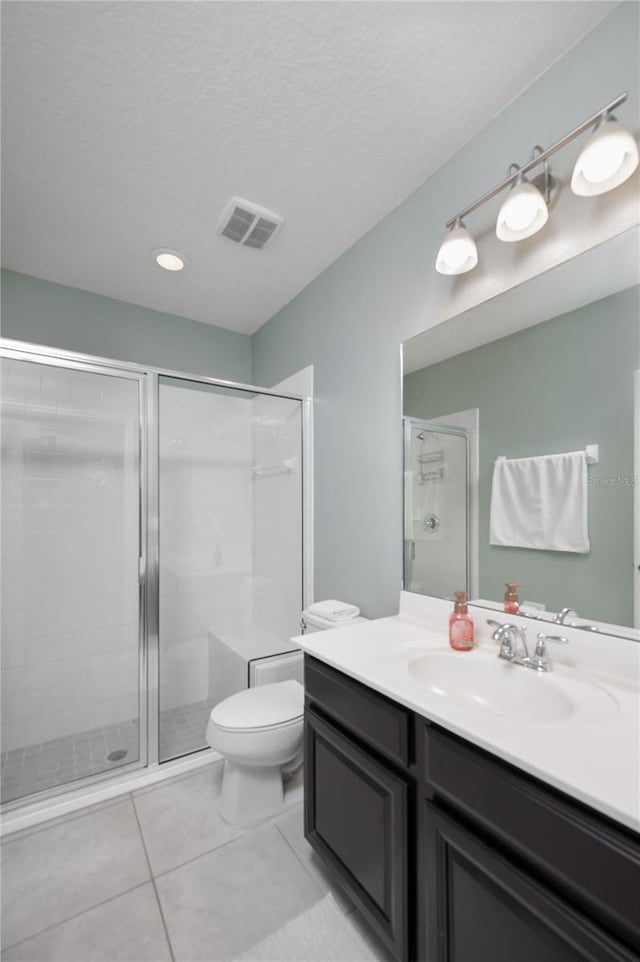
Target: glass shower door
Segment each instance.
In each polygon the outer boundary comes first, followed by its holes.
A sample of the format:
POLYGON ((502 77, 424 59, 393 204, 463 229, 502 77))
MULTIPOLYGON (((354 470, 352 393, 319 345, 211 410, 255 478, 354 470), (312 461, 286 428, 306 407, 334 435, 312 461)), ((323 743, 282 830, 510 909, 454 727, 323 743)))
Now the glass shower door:
POLYGON ((140 378, 134 374, 110 372, 79 363, 54 361, 43 356, 18 355, 4 349, 1 363, 2 477, 2 801, 10 801, 141 761, 141 653, 139 579, 141 504, 140 378))
POLYGON ((159 377, 159 761, 164 761, 207 747, 205 733, 210 709, 227 696, 249 686, 250 668, 263 659, 291 649, 290 637, 298 634, 302 603, 302 403, 297 400, 163 376, 159 377))

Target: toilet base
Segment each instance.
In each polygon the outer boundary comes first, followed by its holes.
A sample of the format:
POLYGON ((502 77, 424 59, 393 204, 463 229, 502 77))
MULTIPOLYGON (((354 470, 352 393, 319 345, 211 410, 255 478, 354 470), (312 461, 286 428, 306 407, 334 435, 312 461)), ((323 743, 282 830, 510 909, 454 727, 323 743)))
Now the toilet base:
POLYGON ((282 810, 284 797, 282 770, 282 766, 242 766, 225 758, 219 806, 219 812, 223 819, 232 824, 241 824, 254 822, 273 816, 282 810))

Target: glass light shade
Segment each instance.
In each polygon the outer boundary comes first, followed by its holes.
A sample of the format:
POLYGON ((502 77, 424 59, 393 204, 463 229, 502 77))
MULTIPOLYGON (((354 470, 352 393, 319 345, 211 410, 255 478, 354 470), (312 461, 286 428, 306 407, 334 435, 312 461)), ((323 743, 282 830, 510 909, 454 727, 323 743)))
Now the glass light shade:
POLYGON ((548 219, 548 209, 544 197, 535 185, 523 180, 512 187, 499 212, 496 225, 496 234, 499 239, 506 242, 516 242, 537 233, 546 223, 548 219))
POLYGON ((631 176, 638 166, 638 149, 636 141, 632 134, 614 119, 609 119, 600 125, 587 141, 576 162, 571 181, 571 190, 579 196, 594 196, 610 191, 623 183, 631 176))
POLYGON ((470 271, 477 265, 478 259, 477 248, 473 237, 463 225, 459 224, 451 229, 439 249, 436 261, 436 271, 442 274, 449 275, 461 274, 470 271))

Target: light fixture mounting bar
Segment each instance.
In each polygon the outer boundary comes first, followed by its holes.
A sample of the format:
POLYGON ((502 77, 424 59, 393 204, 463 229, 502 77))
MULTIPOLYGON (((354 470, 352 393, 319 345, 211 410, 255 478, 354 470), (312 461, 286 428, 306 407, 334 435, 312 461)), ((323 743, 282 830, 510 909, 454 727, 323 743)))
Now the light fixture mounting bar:
POLYGON ((523 176, 536 167, 544 163, 551 156, 560 150, 594 125, 602 118, 625 102, 628 96, 626 92, 618 96, 594 113, 547 149, 533 158, 480 198, 462 210, 447 222, 446 227, 450 228, 458 221, 475 211, 504 190, 513 185, 519 176, 523 176))

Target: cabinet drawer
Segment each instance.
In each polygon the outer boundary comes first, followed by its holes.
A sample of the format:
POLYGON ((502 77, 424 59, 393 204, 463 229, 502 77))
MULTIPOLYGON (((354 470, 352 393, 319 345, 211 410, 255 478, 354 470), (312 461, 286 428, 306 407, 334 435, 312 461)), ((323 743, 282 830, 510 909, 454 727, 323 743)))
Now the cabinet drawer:
POLYGON ((405 962, 409 957, 408 897, 408 781, 356 745, 324 719, 308 707, 305 711, 305 838, 336 874, 343 886, 399 962, 405 962))
POLYGON ((558 793, 475 747, 470 747, 447 733, 423 723, 423 759, 428 795, 454 806, 534 867, 561 891, 611 928, 637 950, 640 946, 640 913, 637 908, 640 889, 640 838, 620 829, 558 793))
POLYGON ((305 692, 308 705, 315 705, 378 752, 405 767, 410 764, 409 739, 411 713, 407 710, 376 692, 309 656, 305 656, 305 692))

